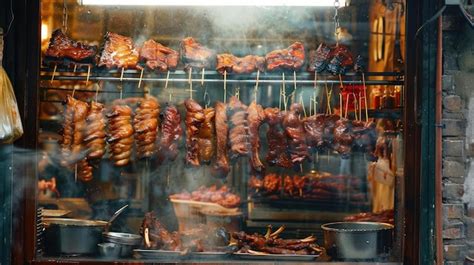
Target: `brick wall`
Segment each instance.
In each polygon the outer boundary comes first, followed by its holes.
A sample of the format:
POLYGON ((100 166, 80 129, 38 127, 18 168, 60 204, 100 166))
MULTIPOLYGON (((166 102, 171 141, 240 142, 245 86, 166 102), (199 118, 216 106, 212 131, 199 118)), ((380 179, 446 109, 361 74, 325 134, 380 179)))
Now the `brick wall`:
POLYGON ((442 122, 445 126, 443 130, 443 160, 442 164, 443 200, 443 232, 444 256, 445 264, 474 264, 469 261, 471 257, 474 258, 474 159, 471 163, 471 159, 474 155, 474 131, 474 71, 466 62, 474 61, 474 56, 472 52, 474 47, 474 30, 470 28, 457 11, 443 16, 443 107, 442 122))

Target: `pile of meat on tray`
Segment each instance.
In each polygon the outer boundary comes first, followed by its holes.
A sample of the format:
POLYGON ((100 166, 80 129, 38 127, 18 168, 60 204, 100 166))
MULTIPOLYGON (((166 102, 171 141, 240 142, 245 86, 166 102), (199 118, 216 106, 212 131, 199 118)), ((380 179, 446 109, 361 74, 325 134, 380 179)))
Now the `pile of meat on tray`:
MULTIPOLYGON (((304 45, 300 42, 295 42, 286 48, 270 51, 265 56, 249 55, 241 57, 228 53, 218 54, 213 50, 204 46, 191 36, 181 40, 179 52, 151 39, 137 46, 132 38, 108 31, 104 37, 104 42, 100 50, 96 47, 73 40, 59 29, 53 32, 48 48, 45 53, 45 63, 59 65, 81 65, 86 64, 91 65, 104 66, 109 69, 113 68, 130 69, 148 69, 160 72, 177 69, 180 59, 185 70, 214 69, 221 73, 248 74, 258 71, 262 72, 266 71, 287 70, 295 71, 304 67, 306 58, 304 45)), ((321 72, 326 70, 333 74, 343 74, 352 67, 355 71, 363 71, 362 60, 359 56, 354 64, 353 57, 348 48, 340 44, 330 47, 323 43, 317 49, 310 51, 307 70, 311 72, 321 72)))
POLYGON ((261 179, 252 175, 247 183, 251 194, 255 198, 261 197, 273 200, 287 199, 308 200, 322 200, 326 201, 343 200, 349 200, 352 202, 361 202, 366 200, 366 194, 360 191, 361 182, 360 178, 340 175, 331 175, 327 173, 308 176, 301 176, 297 175, 291 176, 280 176, 274 173, 270 173, 261 179))
POLYGON ((206 188, 208 187, 202 186, 196 190, 190 193, 186 191, 176 194, 170 195, 171 200, 172 199, 189 200, 203 202, 209 202, 216 203, 224 207, 228 208, 232 208, 239 207, 241 200, 239 196, 231 192, 228 187, 224 185, 219 189, 215 184, 210 187, 206 188))
POLYGON ((369 222, 381 222, 385 223, 394 224, 394 211, 395 210, 392 209, 388 210, 384 210, 380 212, 374 213, 370 212, 360 213, 348 216, 344 218, 344 221, 349 221, 356 222, 354 221, 369 222))
POLYGON ((284 229, 284 225, 275 231, 272 231, 271 226, 268 226, 266 234, 262 235, 257 233, 251 234, 242 231, 240 232, 232 232, 231 235, 230 245, 237 246, 237 253, 245 253, 258 255, 267 254, 305 255, 318 255, 324 253, 324 249, 316 244, 316 237, 312 236, 312 235, 302 239, 286 239, 280 238, 280 234, 284 229))
POLYGON ((146 249, 162 250, 186 252, 201 252, 224 251, 230 240, 229 232, 222 228, 216 228, 200 227, 190 230, 182 232, 170 232, 159 220, 154 212, 150 212, 145 214, 140 230, 140 234, 143 238, 144 245, 146 249))

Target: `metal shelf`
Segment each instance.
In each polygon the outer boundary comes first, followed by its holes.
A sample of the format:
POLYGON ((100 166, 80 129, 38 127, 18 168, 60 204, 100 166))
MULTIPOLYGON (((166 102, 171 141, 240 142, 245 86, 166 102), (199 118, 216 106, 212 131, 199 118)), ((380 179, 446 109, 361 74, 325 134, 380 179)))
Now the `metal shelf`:
MULTIPOLYGON (((138 70, 124 70, 123 73, 119 70, 106 70, 99 68, 92 68, 89 77, 89 81, 139 82, 140 80, 143 82, 187 82, 191 81, 197 83, 223 83, 224 79, 223 75, 215 71, 205 71, 205 76, 202 80, 202 72, 193 72, 190 79, 189 73, 182 70, 171 71, 169 79, 166 78, 166 73, 160 73, 145 71, 140 79, 141 72, 138 70)), ((296 72, 296 81, 294 81, 294 72, 266 73, 261 73, 259 77, 259 84, 279 84, 284 83, 290 85, 295 83, 300 85, 304 84, 308 85, 321 84, 340 84, 339 77, 328 74, 318 74, 318 80, 314 81, 314 73, 300 72, 296 72), (283 80, 283 73, 285 73, 285 80, 283 80)), ((403 77, 403 73, 391 72, 365 72, 366 86, 377 85, 385 85, 389 86, 400 85, 404 85, 403 77), (395 80, 375 80, 370 77, 391 77, 395 80)), ((82 68, 74 72, 69 69, 57 69, 53 79, 53 70, 48 68, 43 68, 41 72, 41 80, 58 80, 87 81, 87 69, 82 68)), ((231 84, 237 83, 254 84, 256 83, 257 74, 235 74, 227 73, 226 83, 231 84)), ((346 85, 362 85, 361 74, 352 72, 342 76, 342 83, 346 85)))

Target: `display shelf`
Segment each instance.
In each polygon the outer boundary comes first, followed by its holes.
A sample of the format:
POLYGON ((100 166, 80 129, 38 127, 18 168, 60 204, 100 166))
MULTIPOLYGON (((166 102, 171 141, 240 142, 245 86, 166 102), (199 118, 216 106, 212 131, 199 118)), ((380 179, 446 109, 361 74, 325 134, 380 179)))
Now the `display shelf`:
MULTIPOLYGON (((139 70, 124 70, 123 72, 118 70, 106 70, 99 68, 92 68, 88 77, 87 72, 89 71, 83 69, 74 71, 66 69, 53 71, 53 69, 47 68, 43 68, 41 72, 41 80, 48 80, 93 81, 111 81, 134 82, 170 82, 187 82, 221 83, 225 82, 230 84, 235 83, 242 83, 255 84, 257 79, 257 73, 247 74, 236 74, 228 73, 224 81, 224 76, 216 71, 206 70, 202 79, 202 71, 193 72, 190 79, 189 73, 182 70, 177 70, 169 73, 169 78, 167 78, 167 73, 160 73, 144 71, 143 76, 139 70)), ((258 80, 259 84, 279 84, 284 83, 290 86, 295 83, 299 85, 332 84, 357 85, 363 85, 361 73, 350 72, 342 75, 340 80, 338 76, 327 74, 318 74, 316 81, 313 73, 303 72, 301 71, 297 72, 287 71, 289 72, 271 73, 261 73, 258 80)), ((368 72, 364 74, 365 76, 365 83, 367 86, 378 85, 385 85, 389 86, 404 85, 403 77, 403 73, 395 72, 368 72), (390 78, 394 80, 380 80, 372 78, 377 77, 390 78)))

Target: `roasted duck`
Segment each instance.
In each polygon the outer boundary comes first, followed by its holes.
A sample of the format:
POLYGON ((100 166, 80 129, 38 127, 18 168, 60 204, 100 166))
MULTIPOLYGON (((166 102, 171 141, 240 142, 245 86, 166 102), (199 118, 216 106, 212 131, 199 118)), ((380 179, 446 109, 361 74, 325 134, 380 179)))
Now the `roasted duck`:
POLYGON ((248 55, 244 57, 240 58, 235 56, 231 54, 217 54, 217 65, 216 70, 222 74, 225 70, 228 73, 244 74, 248 74, 254 72, 259 71, 263 72, 265 69, 265 58, 263 57, 252 55, 248 55))
POLYGON ((272 166, 277 166, 285 168, 292 168, 292 163, 288 151, 288 143, 287 139, 283 125, 283 118, 285 114, 277 108, 266 108, 264 112, 265 112, 265 119, 269 126, 267 133, 268 149, 267 153, 266 158, 267 163, 272 166))
POLYGON ((291 160, 294 165, 300 164, 304 161, 310 158, 308 147, 306 143, 306 134, 304 129, 303 122, 300 118, 302 112, 302 108, 301 104, 295 103, 291 105, 290 110, 285 116, 283 122, 285 129, 286 135, 288 139, 288 147, 291 160))
POLYGON ((159 143, 159 150, 158 152, 159 156, 159 160, 162 162, 166 160, 173 161, 175 160, 178 154, 178 145, 183 131, 181 127, 181 116, 177 108, 174 105, 168 104, 167 105, 162 113, 161 136, 159 143))
POLYGON ((107 114, 109 126, 109 136, 107 140, 110 144, 110 151, 111 155, 110 157, 116 166, 124 166, 129 164, 132 153, 132 148, 134 140, 133 137, 134 132, 132 122, 132 110, 129 106, 122 104, 117 104, 112 107, 112 111, 107 114))
POLYGON ((68 95, 65 102, 65 106, 63 114, 62 134, 62 138, 60 146, 61 146, 61 165, 65 167, 69 166, 70 162, 69 160, 71 156, 73 139, 74 131, 74 109, 77 102, 72 96, 68 95))
POLYGON ((200 163, 209 164, 214 154, 215 144, 215 112, 214 108, 205 108, 203 111, 204 117, 204 121, 202 124, 198 134, 198 141, 199 157, 200 163))
POLYGON ((61 29, 56 29, 52 34, 49 45, 45 53, 46 59, 52 61, 69 60, 75 63, 91 64, 95 62, 95 57, 97 53, 97 46, 92 46, 84 44, 80 42, 75 41, 71 39, 63 33, 61 29))
POLYGON ((151 96, 147 96, 147 97, 139 101, 134 115, 133 122, 134 135, 136 146, 136 150, 138 158, 151 158, 156 151, 156 145, 159 123, 158 119, 160 110, 160 106, 157 99, 151 96))
POLYGON ((105 36, 105 44, 101 55, 99 61, 98 66, 105 66, 110 69, 115 67, 118 68, 137 68, 137 64, 139 59, 139 54, 135 47, 132 39, 112 32, 108 32, 105 36))
POLYGON ((182 59, 185 64, 185 69, 193 68, 196 69, 202 69, 204 68, 208 69, 212 68, 215 64, 216 58, 216 52, 203 46, 199 43, 192 37, 189 37, 182 40, 181 45, 181 49, 180 53, 182 59))
POLYGON ((331 73, 335 75, 339 74, 343 74, 349 69, 353 67, 354 61, 353 62, 353 57, 349 50, 346 46, 339 44, 331 49, 331 52, 329 56, 331 58, 328 63, 327 70, 331 73))
POLYGON ((264 170, 264 166, 260 159, 259 153, 260 149, 260 135, 259 130, 261 126, 265 119, 265 113, 261 105, 257 105, 255 101, 249 105, 248 110, 248 117, 249 135, 251 147, 251 157, 250 161, 253 169, 258 172, 262 172, 264 170))
POLYGON ((149 69, 161 71, 173 70, 177 67, 179 59, 179 53, 171 48, 166 47, 159 43, 153 40, 146 40, 140 50, 140 61, 144 61, 146 65, 149 69))
POLYGON ((203 109, 197 102, 191 99, 187 99, 184 103, 187 111, 186 116, 185 122, 186 128, 186 163, 192 166, 200 166, 199 155, 199 136, 200 130, 204 123, 206 118, 204 114, 203 109))
POLYGON ((100 159, 104 156, 106 147, 106 119, 104 113, 104 108, 103 104, 93 101, 90 105, 90 110, 88 115, 86 119, 87 123, 84 140, 86 144, 87 150, 87 158, 90 160, 95 160, 100 159))
POLYGON ((228 150, 228 136, 227 113, 227 105, 221 102, 217 102, 215 108, 215 116, 216 138, 216 162, 214 166, 213 174, 221 178, 226 176, 230 170, 227 152, 228 150))
POLYGON ((316 72, 320 73, 324 71, 329 63, 331 50, 326 44, 322 43, 321 43, 316 50, 311 50, 309 54, 309 60, 308 71, 311 72, 316 72))
POLYGON ((247 110, 247 106, 240 102, 237 97, 231 97, 229 101, 228 109, 228 113, 230 118, 229 123, 229 139, 231 154, 231 159, 235 159, 240 156, 245 156, 250 154, 251 150, 249 132, 248 120, 247 118, 248 114, 247 110))
POLYGON ((86 121, 87 113, 88 115, 89 105, 85 102, 77 100, 74 106, 74 116, 73 121, 74 127, 73 131, 72 154, 72 163, 79 161, 77 164, 77 176, 79 180, 86 182, 92 180, 92 168, 89 164, 85 155, 86 149, 83 142, 85 137, 86 121))
POLYGON ((265 56, 265 58, 267 65, 267 70, 271 71, 279 69, 285 69, 296 70, 302 67, 304 63, 305 59, 305 52, 303 44, 299 42, 295 42, 286 49, 276 50, 269 53, 265 56))

